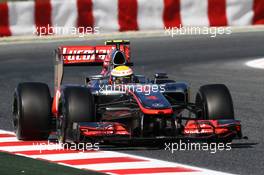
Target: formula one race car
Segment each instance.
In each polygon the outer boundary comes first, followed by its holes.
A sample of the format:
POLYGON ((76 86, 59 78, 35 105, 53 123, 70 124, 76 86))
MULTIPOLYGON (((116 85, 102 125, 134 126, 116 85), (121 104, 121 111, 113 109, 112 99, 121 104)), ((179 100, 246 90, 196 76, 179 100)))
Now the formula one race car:
POLYGON ((20 83, 15 90, 13 108, 14 117, 13 122, 18 139, 24 140, 41 139, 47 139, 51 133, 55 133, 60 142, 76 142, 99 141, 107 143, 118 141, 130 143, 136 141, 151 141, 180 139, 197 140, 231 141, 235 138, 242 138, 240 121, 234 119, 233 102, 228 88, 222 84, 213 84, 201 86, 196 96, 194 103, 190 102, 190 88, 188 84, 184 82, 179 82, 169 79, 166 73, 155 73, 153 79, 147 79, 142 75, 138 75, 133 72, 130 51, 130 42, 126 40, 111 40, 100 46, 65 46, 59 47, 56 51, 55 78, 55 88, 53 99, 50 94, 49 88, 46 84, 35 82, 30 82, 20 83), (85 78, 85 84, 81 85, 63 84, 63 79, 64 72, 68 66, 93 66, 102 66, 102 71, 99 75, 90 76, 85 78))

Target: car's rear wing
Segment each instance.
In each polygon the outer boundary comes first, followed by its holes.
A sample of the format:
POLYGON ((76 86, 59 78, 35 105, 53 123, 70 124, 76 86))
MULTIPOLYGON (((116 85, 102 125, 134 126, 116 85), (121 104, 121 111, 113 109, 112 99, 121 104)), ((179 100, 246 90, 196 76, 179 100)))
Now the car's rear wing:
POLYGON ((56 53, 55 72, 55 89, 59 88, 62 81, 64 66, 77 66, 81 65, 82 66, 103 65, 104 62, 112 59, 112 52, 117 49, 123 52, 127 63, 131 62, 130 61, 130 42, 127 40, 111 40, 105 42, 105 45, 93 46, 62 46, 58 48, 55 52, 56 53))
POLYGON ((63 61, 64 66, 83 65, 99 65, 103 63, 107 58, 111 57, 111 54, 113 50, 117 49, 123 52, 125 56, 127 62, 130 62, 130 42, 127 40, 111 40, 105 42, 105 45, 95 46, 63 46, 59 47, 56 51, 57 59, 57 61, 63 61))
POLYGON ((63 60, 63 64, 66 66, 77 65, 91 65, 94 63, 103 63, 106 57, 108 57, 112 49, 112 47, 110 46, 95 46, 97 47, 89 46, 61 46, 63 47, 59 47, 58 51, 62 60, 63 60))

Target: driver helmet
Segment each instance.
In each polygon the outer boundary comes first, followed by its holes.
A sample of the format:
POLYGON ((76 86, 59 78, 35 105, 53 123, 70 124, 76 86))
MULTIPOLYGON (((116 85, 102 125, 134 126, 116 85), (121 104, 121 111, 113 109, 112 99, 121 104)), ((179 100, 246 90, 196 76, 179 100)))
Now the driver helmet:
POLYGON ((133 70, 130 67, 122 65, 123 66, 118 66, 114 68, 111 72, 111 83, 116 84, 124 84, 131 83, 132 81, 133 74, 133 70))

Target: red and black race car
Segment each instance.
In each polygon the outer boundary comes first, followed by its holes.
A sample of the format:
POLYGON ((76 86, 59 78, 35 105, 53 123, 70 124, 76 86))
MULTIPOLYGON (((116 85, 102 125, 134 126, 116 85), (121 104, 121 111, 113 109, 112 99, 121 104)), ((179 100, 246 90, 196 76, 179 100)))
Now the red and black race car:
POLYGON ((136 141, 152 141, 186 139, 189 140, 200 140, 231 141, 235 138, 242 138, 240 121, 235 120, 232 98, 228 89, 224 84, 212 84, 201 86, 196 95, 195 102, 190 102, 190 86, 185 82, 179 82, 169 79, 166 73, 155 73, 152 79, 145 78, 145 76, 136 74, 131 71, 132 65, 130 51, 130 42, 125 40, 113 40, 105 42, 105 45, 95 46, 64 46, 60 47, 56 50, 56 54, 54 90, 54 97, 51 97, 49 88, 46 84, 37 82, 26 82, 18 84, 14 94, 13 112, 14 116, 13 121, 16 133, 18 139, 22 140, 41 139, 47 139, 51 133, 55 133, 60 142, 83 142, 95 140, 103 142, 125 141, 129 143, 136 141), (85 78, 85 83, 81 85, 63 84, 63 79, 64 72, 68 66, 93 66, 101 66, 103 71, 99 74, 85 78), (114 70, 119 70, 120 77, 115 79, 111 73, 114 70), (126 73, 130 73, 128 78, 121 75, 126 73), (117 83, 116 80, 122 80, 117 83))

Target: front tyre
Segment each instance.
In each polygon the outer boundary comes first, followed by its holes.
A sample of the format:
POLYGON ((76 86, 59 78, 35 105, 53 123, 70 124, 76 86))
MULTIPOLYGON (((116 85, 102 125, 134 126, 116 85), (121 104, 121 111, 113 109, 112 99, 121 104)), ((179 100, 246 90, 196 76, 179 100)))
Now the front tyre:
POLYGON ((93 122, 96 120, 95 117, 95 107, 94 100, 93 96, 88 88, 84 87, 66 87, 63 91, 62 95, 61 96, 61 104, 60 108, 61 112, 61 115, 58 121, 57 127, 59 137, 59 141, 63 143, 67 141, 67 137, 71 137, 72 133, 73 123, 84 122, 93 122))
POLYGON ((200 119, 210 120, 229 119, 234 119, 234 114, 233 103, 232 98, 228 89, 225 85, 221 84, 210 84, 212 85, 207 85, 201 86, 196 96, 196 98, 195 102, 197 106, 201 107, 201 111, 197 113, 197 117, 200 119))

